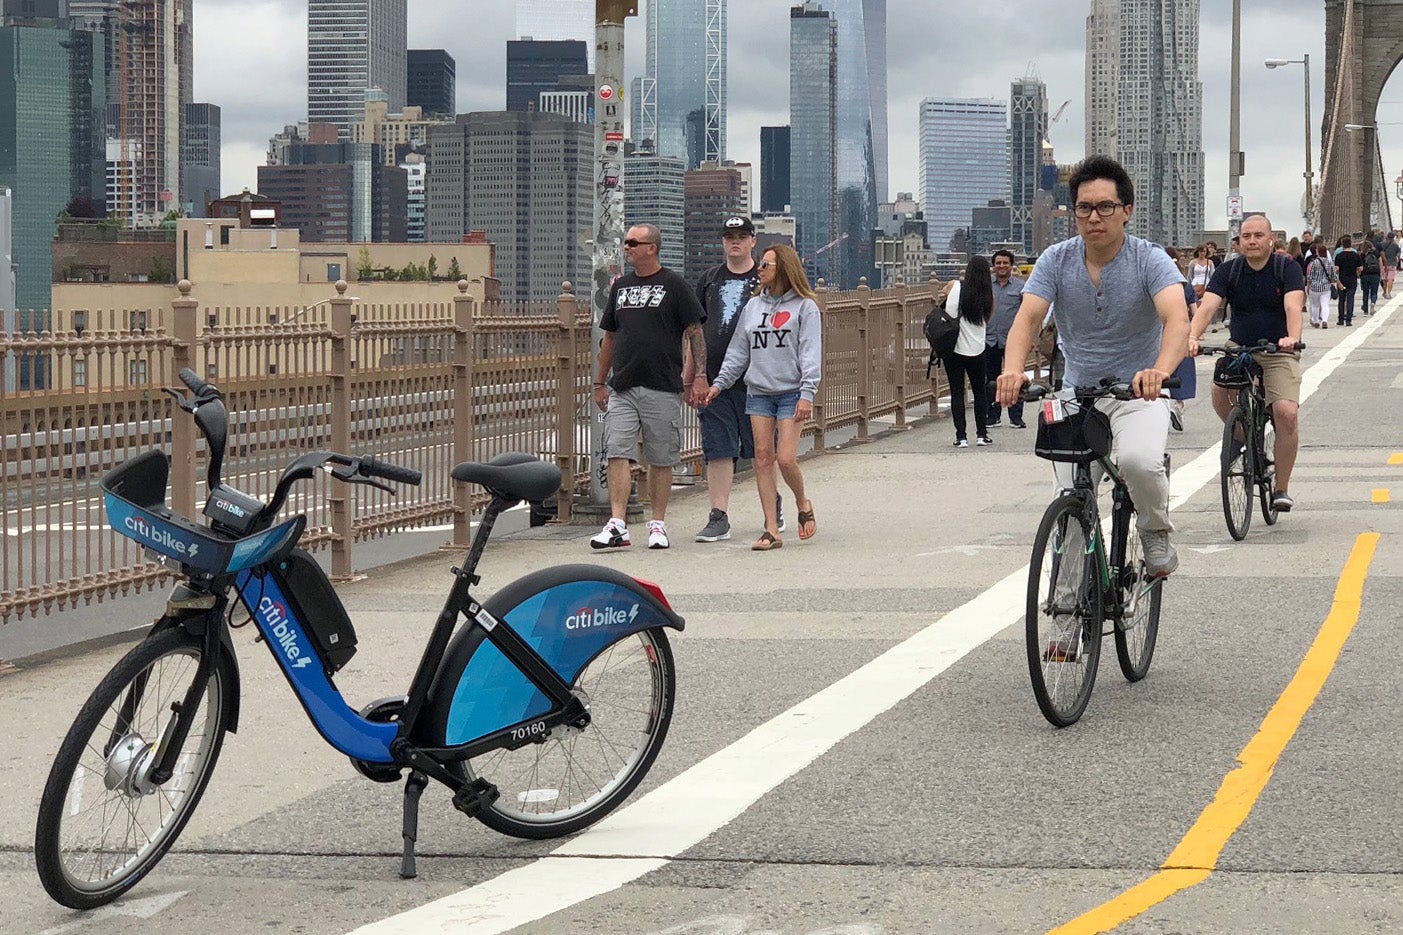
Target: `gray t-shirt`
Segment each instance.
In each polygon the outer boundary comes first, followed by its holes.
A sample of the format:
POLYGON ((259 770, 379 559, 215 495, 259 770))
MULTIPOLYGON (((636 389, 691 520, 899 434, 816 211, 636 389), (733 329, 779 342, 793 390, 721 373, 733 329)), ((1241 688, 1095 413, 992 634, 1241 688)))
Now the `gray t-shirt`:
POLYGON ((1060 342, 1066 356, 1065 381, 1072 386, 1091 385, 1108 375, 1127 382, 1136 372, 1152 367, 1158 357, 1163 329, 1152 298, 1165 288, 1186 281, 1163 247, 1128 234, 1119 254, 1102 270, 1099 291, 1092 283, 1086 267, 1084 240, 1079 236, 1055 244, 1041 255, 1023 290, 1053 303, 1060 342))
POLYGON ((994 308, 986 330, 986 345, 993 347, 1006 347, 1007 337, 1021 303, 1024 281, 1021 277, 1011 276, 1008 285, 1002 285, 995 279, 992 284, 994 299, 994 308))

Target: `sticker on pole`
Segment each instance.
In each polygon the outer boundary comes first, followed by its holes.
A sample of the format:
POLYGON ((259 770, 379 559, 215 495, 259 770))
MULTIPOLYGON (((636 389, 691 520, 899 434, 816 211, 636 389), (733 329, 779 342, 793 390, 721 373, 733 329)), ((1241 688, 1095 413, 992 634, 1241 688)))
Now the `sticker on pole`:
POLYGON ((601 100, 606 101, 612 100, 615 92, 612 86, 607 84, 605 85, 601 85, 598 92, 601 100))

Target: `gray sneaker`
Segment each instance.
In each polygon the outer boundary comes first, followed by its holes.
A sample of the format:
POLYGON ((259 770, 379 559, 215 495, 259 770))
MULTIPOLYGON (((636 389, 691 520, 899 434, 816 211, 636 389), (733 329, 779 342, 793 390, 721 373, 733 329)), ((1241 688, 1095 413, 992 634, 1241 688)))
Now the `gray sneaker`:
POLYGON ((1150 578, 1160 578, 1172 574, 1178 567, 1177 552, 1169 541, 1169 533, 1165 531, 1142 532, 1141 537, 1145 567, 1150 578))
POLYGON ((694 537, 696 542, 713 542, 730 538, 730 528, 727 513, 719 509, 713 508, 710 512, 708 524, 694 537))

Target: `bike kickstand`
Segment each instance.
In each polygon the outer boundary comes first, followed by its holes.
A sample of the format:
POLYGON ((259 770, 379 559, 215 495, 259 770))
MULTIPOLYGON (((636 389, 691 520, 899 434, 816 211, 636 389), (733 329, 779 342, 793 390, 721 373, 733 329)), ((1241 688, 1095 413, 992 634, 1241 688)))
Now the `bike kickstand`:
POLYGON ((417 840, 419 801, 428 784, 425 774, 412 770, 406 780, 403 805, 403 851, 400 872, 401 879, 414 879, 417 875, 415 847, 417 840))

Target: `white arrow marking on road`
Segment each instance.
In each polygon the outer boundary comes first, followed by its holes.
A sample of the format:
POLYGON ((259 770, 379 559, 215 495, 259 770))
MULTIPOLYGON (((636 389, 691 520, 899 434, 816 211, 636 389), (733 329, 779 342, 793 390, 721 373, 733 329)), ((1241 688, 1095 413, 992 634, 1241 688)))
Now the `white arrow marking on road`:
POLYGON ((1217 545, 1209 545, 1211 546, 1191 548, 1191 550, 1202 554, 1209 555, 1229 550, 1229 546, 1217 545))
MULTIPOLYGON (((966 604, 955 609, 850 674, 790 708, 543 857, 454 894, 355 930, 351 935, 424 935, 427 931, 460 935, 497 935, 621 887, 666 864, 742 814, 765 795, 1022 617, 1028 569, 1026 564, 966 604)), ((1352 351, 1388 319, 1397 306, 1392 304, 1335 346, 1304 374, 1300 399, 1305 402, 1352 351)), ((1171 508, 1180 506, 1219 474, 1219 442, 1173 473, 1171 508)))
POLYGON ((999 546, 985 545, 975 545, 971 544, 946 547, 929 552, 917 553, 916 558, 926 558, 944 554, 956 553, 976 558, 981 552, 997 550, 999 546))
POLYGON ((38 935, 58 935, 98 922, 119 917, 133 917, 143 920, 149 920, 172 905, 189 891, 178 892, 122 902, 95 910, 84 915, 78 920, 45 930, 38 935))

